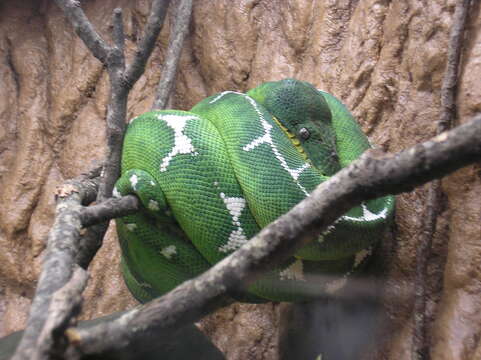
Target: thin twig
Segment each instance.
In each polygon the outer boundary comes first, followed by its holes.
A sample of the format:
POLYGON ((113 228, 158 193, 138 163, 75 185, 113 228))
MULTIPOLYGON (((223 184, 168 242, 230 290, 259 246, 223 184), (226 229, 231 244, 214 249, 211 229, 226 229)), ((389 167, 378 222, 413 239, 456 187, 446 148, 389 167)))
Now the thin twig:
POLYGON ((411 190, 415 187, 481 159, 481 115, 478 115, 474 120, 457 128, 395 155, 387 155, 375 150, 368 151, 358 160, 318 186, 311 195, 268 226, 238 250, 195 279, 185 282, 166 295, 130 312, 113 322, 92 327, 88 331, 70 329, 69 333, 75 336, 77 349, 84 354, 118 354, 127 346, 146 346, 163 333, 199 319, 217 306, 217 302, 221 296, 254 279, 257 274, 286 258, 302 245, 316 237, 323 230, 349 209, 363 201, 388 194, 397 194, 411 190))
MULTIPOLYGON (((436 230, 437 220, 443 206, 441 180, 434 180, 429 186, 424 214, 424 219, 416 253, 416 267, 415 290, 413 318, 414 324, 411 356, 412 360, 429 360, 430 356, 429 352, 428 325, 426 310, 427 293, 426 289, 428 265, 431 255, 433 238, 436 230)), ((437 125, 437 133, 439 134, 449 129, 456 117, 456 108, 455 104, 459 67, 465 26, 470 0, 459 0, 456 5, 449 42, 446 67, 441 90, 441 115, 437 125)))
POLYGON ((152 52, 157 38, 163 25, 167 9, 170 3, 170 0, 154 0, 151 6, 151 11, 144 29, 144 33, 138 44, 134 58, 128 67, 125 74, 125 81, 131 88, 143 73, 146 63, 152 52))
POLYGON ((172 92, 177 71, 178 64, 183 46, 184 40, 188 32, 192 10, 192 0, 181 0, 175 12, 173 29, 171 31, 171 35, 169 41, 169 45, 160 80, 157 88, 156 95, 152 108, 155 109, 165 109, 170 96, 172 92))
POLYGON ((458 79, 459 67, 460 62, 467 16, 470 5, 470 0, 458 0, 455 10, 451 32, 450 31, 449 45, 447 53, 447 61, 441 89, 441 117, 438 122, 438 133, 445 131, 450 129, 456 116, 456 100, 458 79))

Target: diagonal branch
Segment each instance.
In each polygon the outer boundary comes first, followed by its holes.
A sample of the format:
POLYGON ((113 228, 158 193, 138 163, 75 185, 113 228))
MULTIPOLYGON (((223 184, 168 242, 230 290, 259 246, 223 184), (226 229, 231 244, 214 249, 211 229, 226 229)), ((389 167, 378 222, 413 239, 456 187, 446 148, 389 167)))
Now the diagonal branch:
POLYGON ((39 336, 38 345, 38 349, 33 359, 36 360, 48 359, 52 357, 60 357, 68 344, 64 332, 69 325, 72 317, 78 315, 80 312, 82 301, 82 293, 87 283, 88 273, 77 265, 74 269, 71 279, 61 288, 52 295, 52 299, 50 303, 49 313, 51 314, 48 318, 42 331, 39 336))
POLYGON ((96 31, 81 8, 79 0, 55 0, 56 4, 60 7, 71 23, 76 33, 82 40, 95 57, 101 61, 105 65, 107 64, 107 60, 110 48, 96 31))
POLYGON ((52 295, 69 281, 72 275, 73 264, 78 250, 78 239, 81 227, 80 215, 81 203, 96 190, 96 184, 92 181, 88 181, 82 177, 78 179, 69 181, 57 190, 57 204, 55 220, 48 237, 48 246, 32 304, 30 310, 28 322, 24 334, 15 354, 12 359, 18 360, 23 359, 31 359, 35 353, 39 336, 49 316, 49 309, 52 295))
POLYGON ((132 87, 133 85, 143 73, 146 63, 152 52, 155 45, 155 42, 161 30, 170 1, 171 0, 154 0, 151 6, 151 11, 146 24, 143 36, 140 40, 132 62, 128 67, 125 74, 125 80, 128 85, 132 87))
POLYGON ((146 346, 164 333, 199 319, 217 306, 217 302, 225 294, 255 279, 255 276, 270 266, 283 260, 304 244, 313 239, 323 230, 349 209, 363 201, 385 195, 410 191, 415 187, 456 170, 481 159, 481 115, 478 115, 474 120, 455 129, 444 133, 428 141, 394 155, 387 155, 374 150, 368 151, 358 160, 339 172, 327 181, 319 185, 311 195, 268 226, 238 250, 195 279, 185 282, 166 295, 128 313, 112 322, 91 328, 87 331, 70 329, 68 333, 76 338, 75 346, 82 354, 93 355, 119 354, 126 346, 146 346))
POLYGON ((152 108, 155 109, 165 109, 167 105, 170 95, 173 89, 175 78, 184 40, 188 32, 192 10, 192 0, 180 0, 179 4, 176 10, 174 24, 169 41, 169 45, 160 80, 157 88, 156 95, 152 108))

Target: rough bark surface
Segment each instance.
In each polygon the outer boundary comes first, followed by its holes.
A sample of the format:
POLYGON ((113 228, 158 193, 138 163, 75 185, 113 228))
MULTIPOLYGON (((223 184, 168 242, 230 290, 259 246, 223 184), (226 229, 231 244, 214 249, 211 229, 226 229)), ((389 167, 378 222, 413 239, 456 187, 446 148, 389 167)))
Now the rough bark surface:
MULTIPOLYGON (((207 95, 227 89, 244 91, 264 81, 293 77, 308 81, 342 99, 357 117, 373 143, 387 150, 397 151, 428 139, 435 134, 440 105, 440 91, 455 0, 417 1, 364 0, 312 1, 305 0, 241 1, 195 1, 190 32, 185 41, 171 107, 186 110, 207 95)), ((0 247, 0 336, 24 326, 54 210, 54 186, 92 167, 92 162, 102 160, 105 149, 105 124, 108 81, 106 72, 76 36, 62 13, 51 1, 26 1, 4 0, 0 6, 0 123, 0 247)), ((481 167, 477 163, 444 179, 442 183, 447 205, 438 223, 429 273, 427 305, 432 322, 430 333, 433 359, 472 359, 481 353, 481 245, 481 167)), ((386 267, 388 285, 383 295, 390 330, 376 356, 389 359, 409 359, 412 333, 412 290, 415 267, 415 251, 426 193, 424 187, 398 198, 395 238, 386 267)), ((280 310, 276 305, 242 305, 236 304, 206 318, 200 325, 229 359, 278 359, 280 310)), ((92 277, 87 289, 83 318, 92 318, 135 305, 123 284, 118 269, 118 249, 112 228, 90 269, 92 277)), ((462 58, 457 105, 460 119, 467 119, 481 109, 481 4, 475 0, 468 16, 467 33, 462 58)), ((107 34, 113 8, 123 7, 126 30, 126 55, 130 56, 148 14, 150 0, 96 0, 81 3, 88 17, 102 34, 107 34)), ((168 42, 169 16, 144 75, 135 86, 129 99, 128 118, 147 111, 151 106, 168 42)))

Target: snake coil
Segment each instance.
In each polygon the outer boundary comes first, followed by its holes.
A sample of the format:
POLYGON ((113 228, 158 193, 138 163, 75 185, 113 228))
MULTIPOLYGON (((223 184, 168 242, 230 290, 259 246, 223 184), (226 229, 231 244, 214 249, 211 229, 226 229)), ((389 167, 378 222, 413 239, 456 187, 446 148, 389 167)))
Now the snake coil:
MULTIPOLYGON (((114 190, 114 196, 136 194, 144 207, 139 213, 117 219, 117 229, 122 252, 122 270, 127 286, 137 299, 144 302, 167 292, 182 282, 198 275, 244 244, 262 228, 286 212, 305 197, 318 185, 360 156, 370 145, 354 118, 339 100, 327 93, 316 90, 311 84, 291 79, 265 83, 245 94, 227 91, 208 97, 193 107, 189 112, 172 110, 148 112, 133 119, 127 128, 122 155, 122 174, 114 190)), ((306 280, 311 276, 323 275, 326 280, 316 282, 314 294, 331 293, 342 287, 348 277, 361 269, 393 215, 394 197, 388 196, 365 202, 350 210, 316 240, 302 248, 287 261, 250 286, 244 301, 292 301, 303 300, 313 295, 312 284, 306 280)))

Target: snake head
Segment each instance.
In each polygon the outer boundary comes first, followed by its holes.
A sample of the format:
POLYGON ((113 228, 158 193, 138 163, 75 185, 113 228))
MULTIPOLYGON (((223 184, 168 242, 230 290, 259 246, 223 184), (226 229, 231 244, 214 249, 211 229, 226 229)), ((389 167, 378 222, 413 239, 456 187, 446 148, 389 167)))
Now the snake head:
POLYGON ((265 83, 247 93, 264 106, 282 126, 287 133, 298 140, 311 163, 324 175, 332 175, 340 169, 336 148, 336 138, 332 123, 331 111, 326 101, 320 92, 309 83, 293 79, 286 79, 281 81, 265 83))

